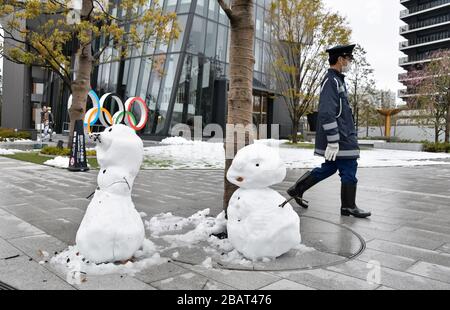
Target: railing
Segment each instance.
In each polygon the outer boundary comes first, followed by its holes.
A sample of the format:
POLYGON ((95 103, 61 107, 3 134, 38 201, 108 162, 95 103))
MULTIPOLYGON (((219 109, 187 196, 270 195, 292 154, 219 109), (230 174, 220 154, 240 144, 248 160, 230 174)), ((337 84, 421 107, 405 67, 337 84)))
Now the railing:
POLYGON ((431 60, 432 59, 432 55, 430 53, 427 53, 423 54, 419 54, 415 56, 407 57, 403 57, 399 59, 399 65, 403 65, 407 63, 423 61, 431 60))
POLYGON ((421 44, 423 44, 438 41, 448 39, 450 39, 450 31, 445 31, 443 32, 442 32, 426 36, 414 39, 408 41, 404 41, 399 44, 400 48, 401 49, 421 44))
POLYGON ((446 4, 450 3, 450 0, 436 0, 431 2, 419 5, 410 9, 402 10, 400 13, 400 17, 402 18, 411 14, 419 12, 425 10, 429 9, 446 4))
POLYGON ((444 23, 450 21, 450 14, 438 17, 427 19, 426 20, 406 25, 400 27, 400 32, 401 34, 408 31, 421 28, 444 23))

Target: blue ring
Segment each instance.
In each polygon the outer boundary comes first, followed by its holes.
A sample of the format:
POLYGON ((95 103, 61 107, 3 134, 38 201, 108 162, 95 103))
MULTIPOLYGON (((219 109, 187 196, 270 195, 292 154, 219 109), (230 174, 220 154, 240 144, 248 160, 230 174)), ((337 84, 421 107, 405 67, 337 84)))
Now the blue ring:
MULTIPOLYGON (((92 122, 89 125, 89 126, 93 126, 99 119, 99 118, 101 111, 100 104, 100 100, 98 96, 95 92, 94 90, 90 90, 88 94, 89 96, 89 94, 93 96, 97 104, 97 111, 96 116, 92 122)), ((88 124, 86 123, 84 123, 84 126, 87 126, 88 124)))

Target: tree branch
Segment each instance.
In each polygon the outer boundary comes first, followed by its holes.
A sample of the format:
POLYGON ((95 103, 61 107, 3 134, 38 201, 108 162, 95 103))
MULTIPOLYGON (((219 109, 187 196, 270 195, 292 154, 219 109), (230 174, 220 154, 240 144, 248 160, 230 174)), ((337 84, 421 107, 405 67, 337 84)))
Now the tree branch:
POLYGON ((224 0, 217 0, 220 6, 224 11, 230 20, 231 21, 235 19, 233 12, 228 4, 225 3, 224 0))

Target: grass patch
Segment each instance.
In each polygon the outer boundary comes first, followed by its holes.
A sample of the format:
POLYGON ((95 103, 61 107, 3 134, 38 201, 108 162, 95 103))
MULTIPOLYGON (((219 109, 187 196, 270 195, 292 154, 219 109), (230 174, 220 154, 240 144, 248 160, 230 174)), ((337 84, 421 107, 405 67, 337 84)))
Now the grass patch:
MULTIPOLYGON (((45 146, 45 147, 41 149, 40 153, 45 155, 62 156, 70 156, 70 149, 68 148, 60 148, 48 146, 45 146)), ((86 151, 86 156, 90 156, 95 157, 96 155, 96 151, 94 150, 90 150, 86 151)))
POLYGON ((304 149, 314 149, 315 147, 315 145, 314 144, 306 143, 297 143, 297 144, 290 142, 286 142, 285 145, 287 145, 291 147, 299 148, 304 149))
MULTIPOLYGON (((42 165, 47 161, 53 159, 46 156, 43 156, 38 153, 40 152, 25 152, 23 153, 18 153, 11 155, 1 155, 4 157, 31 163, 42 165)), ((98 163, 96 159, 97 158, 87 158, 88 162, 92 170, 93 169, 98 169, 99 167, 98 163)))

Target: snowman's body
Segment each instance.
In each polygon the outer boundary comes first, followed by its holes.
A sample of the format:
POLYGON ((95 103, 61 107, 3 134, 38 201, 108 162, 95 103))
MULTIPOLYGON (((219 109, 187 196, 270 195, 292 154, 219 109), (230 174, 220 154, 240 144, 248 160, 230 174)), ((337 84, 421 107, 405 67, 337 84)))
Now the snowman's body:
POLYGON ((145 236, 144 226, 141 218, 136 210, 131 198, 131 193, 135 178, 139 171, 143 158, 143 143, 133 130, 123 125, 115 125, 101 134, 96 148, 100 171, 98 177, 98 187, 82 221, 76 237, 77 246, 81 254, 91 261, 97 263, 124 261, 130 259, 137 250, 142 246, 145 236))
POLYGON ((289 203, 283 208, 279 207, 286 199, 277 192, 269 188, 269 186, 279 183, 285 178, 286 169, 275 149, 262 145, 250 145, 238 152, 227 174, 227 179, 232 183, 240 187, 234 194, 230 200, 227 213, 228 217, 227 227, 228 237, 232 245, 247 258, 254 260, 265 258, 276 258, 299 246, 301 242, 300 227, 300 218, 289 203))

